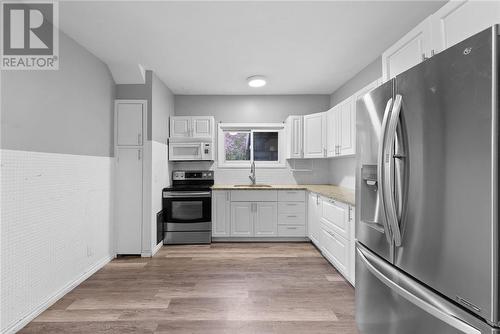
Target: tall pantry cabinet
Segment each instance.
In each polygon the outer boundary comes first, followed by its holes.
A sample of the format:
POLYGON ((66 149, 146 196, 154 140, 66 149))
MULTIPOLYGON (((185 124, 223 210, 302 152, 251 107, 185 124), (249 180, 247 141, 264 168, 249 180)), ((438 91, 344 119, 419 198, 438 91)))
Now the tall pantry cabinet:
POLYGON ((144 172, 144 146, 146 130, 147 102, 143 100, 116 100, 114 118, 115 122, 114 134, 115 173, 114 230, 115 250, 116 254, 141 254, 142 248, 143 204, 144 184, 143 180, 144 172))

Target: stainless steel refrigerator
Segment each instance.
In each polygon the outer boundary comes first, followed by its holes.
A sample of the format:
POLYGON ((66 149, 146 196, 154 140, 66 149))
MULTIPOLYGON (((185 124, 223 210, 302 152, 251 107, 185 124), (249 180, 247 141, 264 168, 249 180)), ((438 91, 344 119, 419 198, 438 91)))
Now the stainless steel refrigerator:
POLYGON ((356 264, 356 320, 361 334, 403 334, 500 333, 499 286, 498 169, 499 68, 498 25, 476 35, 426 60, 365 95, 357 104, 356 264))

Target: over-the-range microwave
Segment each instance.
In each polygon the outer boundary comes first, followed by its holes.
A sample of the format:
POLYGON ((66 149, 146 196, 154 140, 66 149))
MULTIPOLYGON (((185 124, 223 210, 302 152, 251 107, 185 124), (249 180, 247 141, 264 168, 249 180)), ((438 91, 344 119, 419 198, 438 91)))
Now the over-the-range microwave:
POLYGON ((169 161, 209 161, 213 160, 213 146, 211 142, 202 142, 198 141, 184 142, 175 142, 169 141, 169 161))

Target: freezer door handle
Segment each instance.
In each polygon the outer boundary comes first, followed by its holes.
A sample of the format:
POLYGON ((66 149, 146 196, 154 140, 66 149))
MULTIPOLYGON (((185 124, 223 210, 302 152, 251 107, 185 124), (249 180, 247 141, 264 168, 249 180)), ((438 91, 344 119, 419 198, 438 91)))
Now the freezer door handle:
POLYGON ((379 186, 379 195, 381 207, 384 214, 382 221, 388 243, 392 244, 391 236, 391 232, 388 225, 386 215, 385 209, 385 205, 386 201, 384 197, 384 189, 383 191, 384 183, 383 181, 384 177, 383 169, 384 163, 384 158, 383 160, 385 141, 386 129, 388 124, 389 116, 393 104, 393 100, 391 97, 387 102, 380 132, 379 143, 378 157, 377 166, 377 178, 379 186))
POLYGON ((441 297, 440 297, 424 286, 419 284, 409 277, 388 263, 374 255, 358 242, 356 242, 356 250, 358 257, 366 268, 378 279, 386 286, 411 303, 433 316, 462 332, 468 334, 481 334, 481 331, 470 325, 466 322, 460 319, 459 314, 453 310, 458 307, 441 297))
POLYGON ((388 223, 390 225, 394 240, 395 246, 401 246, 401 233, 398 216, 396 209, 396 202, 394 194, 394 183, 393 178, 394 172, 393 168, 394 164, 393 160, 394 154, 394 145, 396 137, 396 132, 402 105, 402 96, 398 94, 395 99, 392 110, 386 136, 386 143, 384 144, 383 179, 383 185, 384 201, 388 223))

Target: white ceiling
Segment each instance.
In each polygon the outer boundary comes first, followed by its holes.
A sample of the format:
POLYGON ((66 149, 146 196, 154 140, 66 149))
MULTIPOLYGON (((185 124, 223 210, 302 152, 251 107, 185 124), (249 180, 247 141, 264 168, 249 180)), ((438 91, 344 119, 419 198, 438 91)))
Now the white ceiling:
POLYGON ((175 94, 330 94, 378 56, 388 47, 418 23, 441 6, 444 2, 430 1, 355 1, 317 2, 305 1, 251 2, 235 1, 231 2, 101 1, 70 1, 60 3, 60 28, 108 64, 128 65, 136 72, 138 64, 154 71, 171 89, 175 94), (246 77, 258 74, 268 76, 268 85, 263 88, 249 88, 246 83, 246 77))

